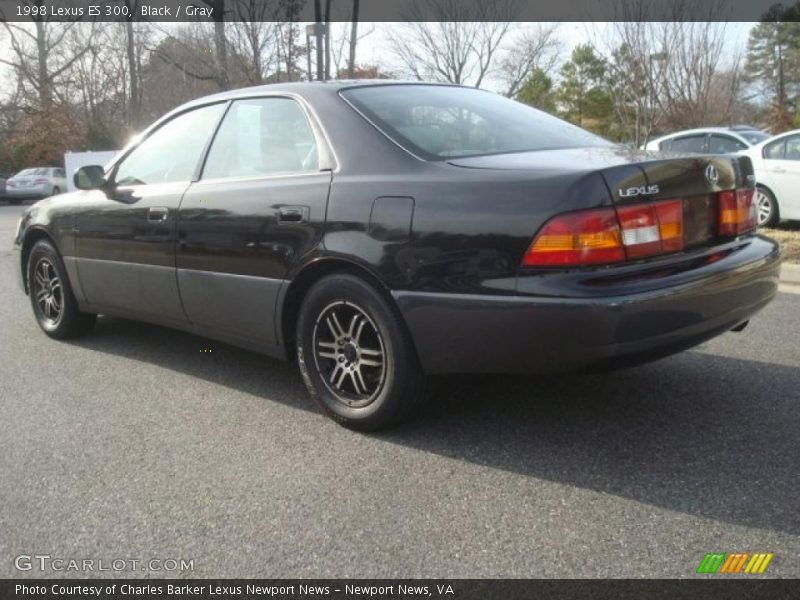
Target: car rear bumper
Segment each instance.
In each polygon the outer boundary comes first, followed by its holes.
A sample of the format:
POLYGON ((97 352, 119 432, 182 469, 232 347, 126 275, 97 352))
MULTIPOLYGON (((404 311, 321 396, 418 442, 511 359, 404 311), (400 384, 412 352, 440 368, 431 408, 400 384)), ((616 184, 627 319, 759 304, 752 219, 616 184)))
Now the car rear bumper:
POLYGON ((49 185, 42 185, 44 186, 39 186, 19 188, 6 188, 5 195, 7 197, 15 199, 40 198, 49 197, 51 189, 49 185))
POLYGON ((773 298, 777 290, 780 261, 779 245, 767 238, 755 237, 736 249, 698 268, 671 273, 656 280, 650 279, 651 289, 628 294, 602 295, 603 288, 594 291, 595 295, 581 297, 464 295, 397 291, 392 293, 408 325, 424 370, 429 373, 542 373, 575 370, 595 366, 614 366, 641 363, 681 351, 729 330, 749 319, 773 298))

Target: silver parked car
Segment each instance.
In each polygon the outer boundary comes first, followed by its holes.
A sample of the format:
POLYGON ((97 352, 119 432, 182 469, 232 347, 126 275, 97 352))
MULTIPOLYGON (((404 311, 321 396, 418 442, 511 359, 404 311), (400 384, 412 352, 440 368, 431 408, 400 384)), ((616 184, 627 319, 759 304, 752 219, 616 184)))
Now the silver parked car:
POLYGON ((7 180, 5 194, 9 202, 13 204, 18 204, 25 198, 43 198, 59 194, 67 190, 67 183, 64 169, 53 167, 37 167, 23 170, 7 180))

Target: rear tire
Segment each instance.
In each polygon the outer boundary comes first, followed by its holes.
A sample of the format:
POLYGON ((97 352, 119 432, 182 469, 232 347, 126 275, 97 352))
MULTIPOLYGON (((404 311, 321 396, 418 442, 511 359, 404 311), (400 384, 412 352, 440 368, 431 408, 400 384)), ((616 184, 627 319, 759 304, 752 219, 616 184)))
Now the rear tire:
POLYGON ((324 277, 309 290, 300 309, 296 333, 297 358, 301 373, 309 393, 325 414, 343 426, 360 431, 375 430, 404 420, 414 415, 423 403, 425 379, 409 335, 396 308, 375 288, 360 278, 346 273, 324 277))
POLYGON ((55 339, 67 339, 81 336, 91 332, 96 320, 96 315, 83 313, 78 310, 78 305, 71 288, 62 259, 52 243, 46 240, 39 240, 32 248, 28 259, 27 270, 27 279, 31 303, 36 320, 42 330, 49 336, 55 339))
POLYGON ((762 186, 758 186, 755 193, 758 224, 759 227, 771 227, 777 224, 780 220, 779 208, 773 192, 762 186))
POLYGON ((57 187, 53 187, 52 191, 51 196, 55 196, 60 194, 61 193, 60 188, 56 186, 57 187))

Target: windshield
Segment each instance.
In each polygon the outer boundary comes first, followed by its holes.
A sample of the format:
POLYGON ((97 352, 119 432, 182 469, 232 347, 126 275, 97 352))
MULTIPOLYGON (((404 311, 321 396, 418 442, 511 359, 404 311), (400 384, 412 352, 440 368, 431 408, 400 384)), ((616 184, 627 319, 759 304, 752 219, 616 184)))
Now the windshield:
POLYGON ((448 158, 574 147, 607 146, 613 145, 604 139, 541 111, 492 93, 471 88, 431 85, 401 84, 346 89, 341 92, 342 96, 371 121, 385 134, 412 153, 430 160, 443 160, 448 158))
POLYGON ((751 131, 739 131, 738 134, 745 139, 752 145, 756 144, 769 138, 770 136, 763 132, 755 130, 751 131))

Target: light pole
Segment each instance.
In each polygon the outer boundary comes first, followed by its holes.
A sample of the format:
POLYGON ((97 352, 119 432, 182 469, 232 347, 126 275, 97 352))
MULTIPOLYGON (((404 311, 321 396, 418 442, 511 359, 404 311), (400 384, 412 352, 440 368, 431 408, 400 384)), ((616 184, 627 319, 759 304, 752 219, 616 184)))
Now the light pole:
POLYGON ((646 129, 644 145, 648 143, 655 115, 655 90, 653 78, 653 61, 663 61, 668 58, 668 54, 665 52, 649 53, 648 60, 648 94, 649 98, 648 105, 648 112, 649 122, 646 129))

